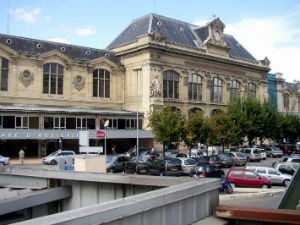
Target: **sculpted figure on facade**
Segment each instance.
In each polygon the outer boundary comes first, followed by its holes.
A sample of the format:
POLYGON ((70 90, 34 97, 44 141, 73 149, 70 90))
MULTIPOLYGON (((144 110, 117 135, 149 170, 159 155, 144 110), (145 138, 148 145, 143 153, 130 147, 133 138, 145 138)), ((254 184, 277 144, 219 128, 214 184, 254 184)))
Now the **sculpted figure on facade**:
POLYGON ((156 75, 154 79, 152 81, 150 87, 150 96, 153 97, 157 98, 160 97, 161 93, 160 86, 160 82, 158 78, 158 75, 156 75))

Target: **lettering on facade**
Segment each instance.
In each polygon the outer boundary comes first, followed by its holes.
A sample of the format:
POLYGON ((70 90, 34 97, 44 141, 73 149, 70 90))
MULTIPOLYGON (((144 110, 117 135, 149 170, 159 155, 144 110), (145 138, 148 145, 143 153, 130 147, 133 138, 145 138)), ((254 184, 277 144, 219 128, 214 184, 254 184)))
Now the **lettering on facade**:
POLYGON ((64 132, 56 131, 58 132, 48 131, 24 131, 20 130, 12 131, 8 131, 2 130, 1 132, 0 130, 0 135, 1 139, 57 139, 61 137, 63 138, 74 139, 78 139, 79 136, 78 131, 72 132, 64 132))
POLYGON ((197 62, 189 60, 185 60, 185 64, 191 66, 193 66, 206 69, 215 70, 225 72, 233 73, 237 75, 245 75, 246 73, 242 71, 234 69, 221 66, 214 65, 202 63, 201 62, 197 62))

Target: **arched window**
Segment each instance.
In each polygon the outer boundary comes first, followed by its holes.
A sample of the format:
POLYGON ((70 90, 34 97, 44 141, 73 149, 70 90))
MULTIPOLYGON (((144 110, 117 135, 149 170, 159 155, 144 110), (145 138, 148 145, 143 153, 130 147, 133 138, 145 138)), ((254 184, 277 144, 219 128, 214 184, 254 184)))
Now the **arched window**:
POLYGON ((223 100, 223 95, 222 97, 223 89, 223 83, 221 79, 217 77, 214 77, 212 82, 211 91, 211 101, 217 103, 221 103, 223 100))
POLYGON ((62 95, 63 93, 63 84, 64 70, 63 66, 56 63, 48 63, 43 65, 43 93, 46 94, 53 94, 62 95))
POLYGON ((106 70, 103 69, 93 70, 93 97, 108 98, 110 98, 110 72, 106 70))
POLYGON ((7 91, 8 89, 8 79, 9 65, 9 61, 7 59, 0 57, 1 60, 0 61, 1 74, 0 75, 0 90, 3 91, 7 91))
POLYGON ((191 74, 193 75, 189 75, 189 87, 188 91, 189 96, 189 100, 200 101, 202 101, 202 77, 196 74, 191 74))
POLYGON ((284 100, 283 98, 284 109, 285 111, 289 111, 289 94, 288 93, 284 93, 284 100))
POLYGON ((239 95, 240 97, 240 82, 239 82, 236 80, 231 80, 230 85, 230 100, 231 102, 235 100, 239 95))
POLYGON ((179 74, 174 71, 170 70, 163 72, 163 97, 166 98, 171 98, 178 99, 179 97, 179 74))
POLYGON ((254 97, 256 97, 256 85, 254 83, 250 83, 248 84, 247 93, 249 98, 254 97))

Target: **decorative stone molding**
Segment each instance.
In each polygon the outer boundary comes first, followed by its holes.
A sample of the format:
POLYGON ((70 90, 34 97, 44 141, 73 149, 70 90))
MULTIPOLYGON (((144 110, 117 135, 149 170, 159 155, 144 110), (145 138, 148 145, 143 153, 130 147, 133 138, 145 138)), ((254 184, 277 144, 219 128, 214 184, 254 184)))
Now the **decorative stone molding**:
POLYGON ((24 70, 24 71, 20 73, 19 79, 20 81, 26 88, 33 83, 34 79, 34 77, 33 73, 32 73, 28 70, 24 70))
POLYGON ((157 74, 154 79, 152 81, 150 87, 150 97, 159 98, 161 95, 160 82, 157 74))
POLYGON ((160 42, 164 40, 165 38, 165 37, 162 32, 158 29, 156 30, 150 34, 151 38, 156 41, 160 42))
POLYGON ((85 86, 85 79, 80 75, 75 75, 77 76, 73 77, 73 80, 72 84, 73 82, 73 87, 79 91, 81 91, 85 86))

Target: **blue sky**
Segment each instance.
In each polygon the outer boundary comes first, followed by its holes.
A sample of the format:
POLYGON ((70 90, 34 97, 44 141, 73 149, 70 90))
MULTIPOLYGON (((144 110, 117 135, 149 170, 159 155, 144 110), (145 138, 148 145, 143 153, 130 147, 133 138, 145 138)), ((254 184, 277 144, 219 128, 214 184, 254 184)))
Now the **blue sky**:
POLYGON ((112 41, 135 19, 150 13, 154 13, 193 24, 202 25, 212 20, 215 16, 220 18, 225 25, 225 33, 233 35, 256 59, 263 59, 266 55, 271 62, 272 73, 281 72, 286 81, 300 80, 300 0, 173 0, 111 0, 105 1, 99 0, 0 0, 0 33, 8 34, 32 38, 59 42, 103 49, 112 41))

